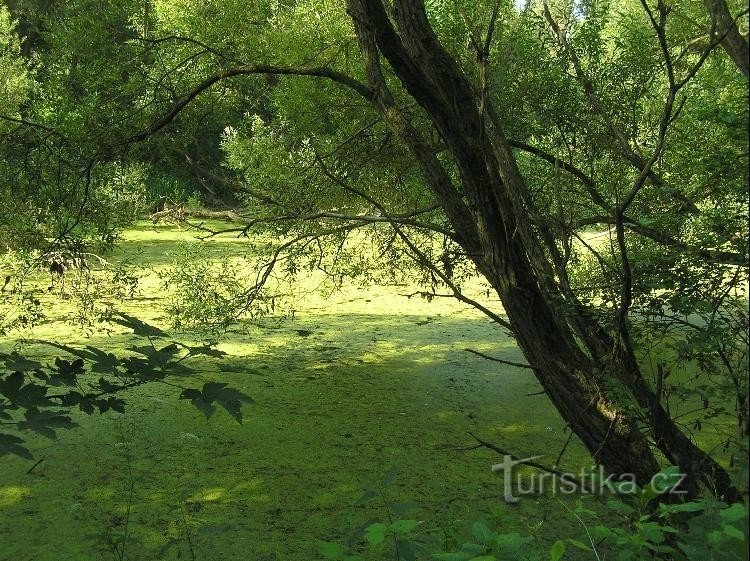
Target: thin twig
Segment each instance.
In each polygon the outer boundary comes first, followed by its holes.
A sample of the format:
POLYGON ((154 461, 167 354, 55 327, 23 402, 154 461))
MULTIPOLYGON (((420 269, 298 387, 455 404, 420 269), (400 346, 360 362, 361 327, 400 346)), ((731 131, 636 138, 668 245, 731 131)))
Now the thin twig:
POLYGON ((497 358, 469 348, 465 348, 464 350, 488 360, 520 368, 533 369, 533 367, 528 364, 515 362, 497 358))
POLYGON ((29 468, 26 472, 26 474, 31 474, 33 470, 45 460, 45 458, 41 458, 29 468))
MULTIPOLYGON (((494 451, 503 456, 508 456, 517 462, 524 459, 494 444, 484 440, 478 437, 471 432, 467 432, 467 434, 476 440, 480 445, 474 448, 483 447, 494 451)), ((575 480, 580 487, 581 482, 573 478, 571 474, 560 470, 555 467, 551 467, 537 462, 533 460, 524 460, 524 464, 542 471, 560 476, 565 476, 568 481, 572 481, 575 480)))

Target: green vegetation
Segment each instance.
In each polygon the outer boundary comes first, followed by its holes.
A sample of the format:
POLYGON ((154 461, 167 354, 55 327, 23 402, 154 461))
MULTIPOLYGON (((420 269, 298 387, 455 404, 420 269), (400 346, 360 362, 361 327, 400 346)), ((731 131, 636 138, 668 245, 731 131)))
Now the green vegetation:
POLYGON ((504 559, 744 559, 747 545, 749 397, 748 246, 748 5, 737 0, 450 0, 259 0, 248 3, 231 0, 8 0, 0 8, 0 559, 278 559, 486 561, 504 559))

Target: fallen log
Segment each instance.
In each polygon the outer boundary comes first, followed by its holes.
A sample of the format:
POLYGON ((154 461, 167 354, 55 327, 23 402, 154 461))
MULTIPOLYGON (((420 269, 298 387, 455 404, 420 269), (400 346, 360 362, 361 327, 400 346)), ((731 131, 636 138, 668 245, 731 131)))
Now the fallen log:
POLYGON ((168 222, 180 222, 189 218, 222 220, 237 223, 247 223, 248 219, 241 216, 234 209, 220 210, 213 210, 202 208, 188 208, 183 205, 173 205, 148 215, 154 224, 165 221, 168 222))

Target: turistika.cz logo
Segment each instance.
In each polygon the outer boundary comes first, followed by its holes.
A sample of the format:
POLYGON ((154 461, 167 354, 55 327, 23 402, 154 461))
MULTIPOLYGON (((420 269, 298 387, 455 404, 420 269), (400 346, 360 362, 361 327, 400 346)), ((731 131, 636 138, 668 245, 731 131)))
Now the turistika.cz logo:
MULTIPOLYGON (((569 495, 574 494, 601 494, 610 493, 624 495, 636 494, 640 491, 635 475, 630 473, 606 475, 602 466, 582 469, 578 474, 553 469, 534 473, 522 473, 512 468, 517 466, 532 463, 543 455, 520 459, 515 459, 509 455, 504 455, 502 463, 492 465, 492 472, 502 472, 503 480, 504 500, 509 503, 518 503, 518 496, 527 495, 535 495, 545 493, 569 495)), ((671 471, 657 473, 649 484, 658 495, 667 492, 674 494, 682 494, 686 492, 682 486, 687 474, 671 471)))

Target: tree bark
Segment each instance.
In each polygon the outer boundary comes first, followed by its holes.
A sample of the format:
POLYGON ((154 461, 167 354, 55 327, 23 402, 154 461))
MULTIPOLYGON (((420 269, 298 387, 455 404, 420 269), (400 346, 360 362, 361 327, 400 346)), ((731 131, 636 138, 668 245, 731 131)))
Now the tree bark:
POLYGON ((750 72, 750 49, 748 45, 748 40, 740 33, 735 20, 731 15, 725 0, 704 0, 706 7, 714 20, 716 21, 716 26, 719 36, 724 35, 721 45, 733 61, 739 70, 747 77, 750 72))

